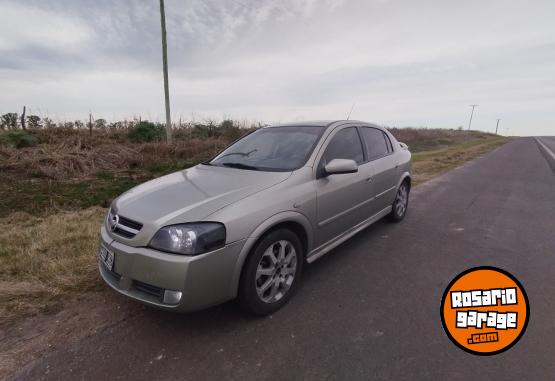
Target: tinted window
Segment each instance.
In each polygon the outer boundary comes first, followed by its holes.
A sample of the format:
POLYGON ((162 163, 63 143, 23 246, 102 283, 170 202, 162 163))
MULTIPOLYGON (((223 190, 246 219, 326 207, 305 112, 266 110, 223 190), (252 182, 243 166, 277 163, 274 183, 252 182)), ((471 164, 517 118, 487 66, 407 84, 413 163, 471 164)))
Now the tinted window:
POLYGON ((299 168, 305 164, 324 130, 323 127, 304 126, 300 127, 292 126, 262 128, 248 135, 226 149, 209 163, 213 165, 224 166, 247 169, 253 169, 273 171, 287 171, 299 168))
POLYGON ((350 159, 355 161, 359 164, 363 162, 363 154, 362 145, 356 128, 352 127, 343 129, 336 133, 328 145, 323 157, 324 161, 324 165, 335 159, 350 159))
POLYGON ((373 160, 386 155, 390 152, 387 144, 385 135, 381 130, 373 128, 366 127, 362 127, 361 130, 363 139, 365 143, 368 154, 368 160, 373 160))

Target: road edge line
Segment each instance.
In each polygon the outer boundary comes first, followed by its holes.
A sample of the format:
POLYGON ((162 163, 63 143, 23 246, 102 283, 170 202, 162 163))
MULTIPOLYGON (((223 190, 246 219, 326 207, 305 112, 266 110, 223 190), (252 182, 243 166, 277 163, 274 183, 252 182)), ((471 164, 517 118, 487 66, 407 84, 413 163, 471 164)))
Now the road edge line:
POLYGON ((542 142, 540 138, 534 137, 536 138, 534 138, 542 155, 545 159, 548 165, 552 170, 555 174, 555 153, 542 142))
POLYGON ((551 156, 552 160, 554 160, 555 162, 555 153, 548 148, 541 140, 541 139, 536 137, 535 139, 538 144, 545 150, 547 154, 551 156))

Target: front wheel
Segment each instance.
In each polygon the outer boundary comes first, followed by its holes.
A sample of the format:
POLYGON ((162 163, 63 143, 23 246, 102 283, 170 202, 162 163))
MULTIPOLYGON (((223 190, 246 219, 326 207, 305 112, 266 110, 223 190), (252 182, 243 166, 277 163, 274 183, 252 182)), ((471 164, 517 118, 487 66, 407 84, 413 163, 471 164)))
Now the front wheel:
POLYGON ((408 206, 410 188, 408 182, 404 181, 399 187, 397 192, 396 197, 392 205, 392 209, 389 215, 389 219, 394 222, 399 222, 403 220, 406 214, 408 206))
POLYGON ((289 300, 296 288, 301 274, 303 263, 303 252, 301 243, 296 234, 286 229, 280 229, 272 232, 263 237, 256 245, 246 261, 241 278, 239 293, 239 302, 243 309, 258 315, 267 315, 274 312, 280 308, 289 300))

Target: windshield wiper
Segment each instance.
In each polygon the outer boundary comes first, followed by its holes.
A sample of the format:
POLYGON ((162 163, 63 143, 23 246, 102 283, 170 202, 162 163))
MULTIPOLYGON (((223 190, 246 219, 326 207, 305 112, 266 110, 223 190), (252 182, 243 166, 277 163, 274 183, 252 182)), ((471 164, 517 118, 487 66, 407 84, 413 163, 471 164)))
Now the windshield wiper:
POLYGON ((239 155, 243 157, 248 157, 253 153, 259 151, 256 149, 254 149, 248 152, 234 152, 228 153, 219 157, 219 159, 229 156, 234 155, 239 155))
POLYGON ((257 167, 241 163, 229 162, 225 163, 220 164, 227 167, 242 169, 251 170, 259 170, 259 168, 257 167))

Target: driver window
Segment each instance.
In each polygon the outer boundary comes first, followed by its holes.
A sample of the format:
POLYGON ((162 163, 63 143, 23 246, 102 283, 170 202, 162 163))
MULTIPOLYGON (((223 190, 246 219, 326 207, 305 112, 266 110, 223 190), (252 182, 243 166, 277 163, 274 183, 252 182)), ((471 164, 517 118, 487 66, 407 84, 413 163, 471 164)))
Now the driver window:
POLYGON ((328 145, 322 158, 323 165, 325 165, 334 159, 349 159, 354 160, 357 164, 361 164, 364 161, 362 145, 359 135, 355 127, 347 127, 336 133, 328 145))

